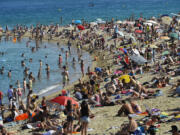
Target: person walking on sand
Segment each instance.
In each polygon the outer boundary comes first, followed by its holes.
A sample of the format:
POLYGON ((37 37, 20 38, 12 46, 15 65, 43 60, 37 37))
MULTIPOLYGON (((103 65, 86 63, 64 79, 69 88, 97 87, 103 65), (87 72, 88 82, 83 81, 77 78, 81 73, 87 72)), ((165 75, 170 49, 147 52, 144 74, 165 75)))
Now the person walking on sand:
POLYGON ((82 125, 81 134, 82 135, 87 135, 88 123, 89 125, 90 119, 89 117, 91 112, 90 110, 90 107, 89 107, 87 102, 85 100, 81 103, 80 116, 80 120, 82 125))
POLYGON ((82 59, 80 64, 81 66, 81 71, 84 78, 84 61, 82 59))
POLYGON ((66 66, 63 66, 64 71, 62 72, 63 80, 63 86, 64 88, 66 84, 69 80, 69 74, 66 66))

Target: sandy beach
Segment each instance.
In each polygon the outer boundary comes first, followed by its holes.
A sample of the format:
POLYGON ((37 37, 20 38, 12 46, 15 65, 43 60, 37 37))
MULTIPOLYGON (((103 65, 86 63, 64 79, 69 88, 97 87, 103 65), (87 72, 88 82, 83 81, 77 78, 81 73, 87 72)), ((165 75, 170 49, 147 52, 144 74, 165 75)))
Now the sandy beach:
MULTIPOLYGON (((97 107, 91 106, 91 111, 95 116, 90 122, 88 129, 88 134, 95 135, 95 134, 100 135, 107 135, 111 134, 113 135, 122 129, 120 128, 123 123, 128 123, 128 117, 117 117, 116 115, 119 109, 120 109, 122 105, 121 103, 113 106, 103 106, 97 107)), ((98 29, 93 31, 97 35, 101 35, 98 37, 103 37, 108 49, 90 49, 90 43, 86 44, 83 44, 82 49, 90 53, 93 60, 93 64, 91 66, 91 71, 94 71, 95 67, 107 68, 109 65, 111 69, 111 74, 107 77, 110 81, 113 73, 123 65, 119 64, 115 64, 115 57, 117 53, 118 48, 127 48, 120 45, 122 37, 117 40, 117 46, 111 49, 109 49, 112 44, 114 44, 114 40, 110 40, 112 37, 113 32, 112 33, 108 33, 104 30, 99 29, 104 26, 99 25, 98 29)), ((169 97, 170 93, 172 93, 171 87, 180 79, 180 75, 174 76, 168 74, 164 74, 170 78, 169 84, 164 87, 160 88, 146 88, 148 89, 155 90, 159 89, 163 95, 147 99, 139 99, 141 98, 136 99, 138 105, 142 107, 142 112, 145 112, 147 108, 144 107, 147 106, 151 109, 155 108, 160 110, 161 114, 163 112, 170 113, 174 112, 174 109, 179 109, 180 97, 169 97)), ((137 81, 141 84, 145 82, 150 82, 155 77, 162 77, 159 71, 155 75, 151 70, 140 74, 135 75, 137 81)), ((175 125, 180 126, 180 121, 175 121, 177 122, 171 121, 173 122, 168 122, 160 123, 160 127, 158 129, 157 135, 165 135, 167 131, 171 130, 171 125, 175 125)), ((32 134, 31 129, 21 130, 21 125, 19 124, 11 126, 7 126, 7 131, 17 131, 16 135, 22 135, 22 134, 26 135, 32 134)), ((55 42, 55 43, 59 42, 60 44, 67 45, 68 39, 64 37, 54 37, 50 40, 48 35, 43 38, 43 41, 55 42)), ((71 91, 71 96, 74 97, 74 85, 78 84, 78 81, 74 83, 65 87, 64 89, 71 91)), ((159 48, 160 44, 168 41, 161 40, 159 36, 156 40, 151 43, 159 48)), ((107 82, 104 81, 105 78, 101 78, 100 88, 99 88, 102 92, 106 92, 105 86, 107 82)), ((46 96, 46 100, 49 100, 53 98, 58 96, 61 92, 60 90, 59 92, 46 96)), ((127 35, 135 31, 135 27, 129 26, 131 29, 127 32, 123 32, 127 35)), ((67 29, 71 30, 75 28, 70 27, 68 28, 64 27, 60 27, 57 31, 62 33, 63 29, 67 29)), ((170 67, 174 72, 178 68, 179 64, 174 64, 170 67)), ((72 45, 76 46, 81 40, 76 39, 72 41, 72 45)), ((87 75, 85 77, 81 78, 82 82, 86 82, 90 80, 87 75)), ((141 119, 145 116, 136 116, 134 119, 137 121, 142 121, 141 119)), ((159 51, 156 56, 156 60, 161 61, 160 58, 161 54, 159 51)), ((85 30, 80 32, 81 36, 91 30, 89 29, 85 30)), ((22 37, 31 37, 31 33, 27 32, 22 37)), ((61 114, 60 121, 64 120, 67 118, 61 114)), ((130 98, 130 97, 122 94, 122 99, 130 98)), ((153 64, 154 63, 150 63, 151 69, 154 69, 153 64)), ((166 119, 170 119, 172 117, 168 115, 166 119)), ((109 98, 114 99, 113 94, 109 98)), ((41 99, 36 102, 40 104, 41 99)), ((138 43, 137 43, 136 47, 139 48, 138 43)), ((179 45, 176 41, 177 48, 179 45)), ((75 31, 76 34, 80 31, 75 31)), ((94 41, 93 38, 91 43, 94 41)), ((133 46, 132 44, 128 46, 133 46)), ((13 35, 12 33, 9 35, 13 35)), ((176 28, 179 29, 179 27, 176 28)))

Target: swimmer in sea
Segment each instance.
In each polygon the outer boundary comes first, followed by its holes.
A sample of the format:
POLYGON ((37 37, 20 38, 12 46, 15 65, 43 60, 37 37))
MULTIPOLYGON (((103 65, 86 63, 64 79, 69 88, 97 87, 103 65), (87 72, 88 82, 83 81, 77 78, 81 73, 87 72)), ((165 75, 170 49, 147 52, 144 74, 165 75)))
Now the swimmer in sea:
POLYGON ((29 62, 32 63, 32 58, 31 59, 30 57, 29 62))
POLYGON ((11 70, 9 70, 8 75, 9 78, 11 78, 11 70))
POLYGON ((21 66, 24 67, 25 67, 25 62, 23 61, 21 61, 21 66))
POLYGON ((61 48, 61 52, 64 52, 64 48, 61 48))
POLYGON ((22 52, 21 57, 24 57, 24 53, 23 54, 22 52))
POLYGON ((4 74, 4 66, 2 66, 2 68, 0 70, 0 74, 4 74))
POLYGON ((26 67, 25 66, 24 73, 25 77, 29 76, 28 75, 28 73, 29 69, 26 67))

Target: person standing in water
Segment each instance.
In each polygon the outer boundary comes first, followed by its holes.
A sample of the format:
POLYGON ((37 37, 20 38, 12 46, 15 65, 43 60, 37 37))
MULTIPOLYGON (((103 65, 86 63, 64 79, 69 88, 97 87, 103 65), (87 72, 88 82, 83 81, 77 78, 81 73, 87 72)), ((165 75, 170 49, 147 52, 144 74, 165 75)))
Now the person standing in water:
POLYGON ((68 48, 70 54, 71 52, 71 43, 69 39, 68 41, 68 48))
POLYGON ((42 61, 42 60, 39 60, 40 66, 41 69, 43 64, 42 61))
POLYGON ((67 62, 69 55, 67 50, 66 53, 66 62, 67 62))
POLYGON ((50 67, 47 63, 46 66, 46 73, 48 78, 49 78, 50 72, 50 67))
POLYGON ((81 67, 81 71, 84 78, 84 61, 82 59, 80 65, 81 67))
POLYGON ((63 80, 63 86, 64 88, 66 84, 69 80, 69 74, 66 66, 63 66, 64 71, 62 72, 63 80))
POLYGON ((59 65, 61 65, 63 61, 63 59, 60 53, 59 56, 59 65))
POLYGON ((9 70, 8 75, 9 78, 11 78, 11 70, 9 70))
POLYGON ((24 94, 25 96, 26 88, 26 84, 27 86, 26 79, 24 77, 23 82, 23 88, 24 94))

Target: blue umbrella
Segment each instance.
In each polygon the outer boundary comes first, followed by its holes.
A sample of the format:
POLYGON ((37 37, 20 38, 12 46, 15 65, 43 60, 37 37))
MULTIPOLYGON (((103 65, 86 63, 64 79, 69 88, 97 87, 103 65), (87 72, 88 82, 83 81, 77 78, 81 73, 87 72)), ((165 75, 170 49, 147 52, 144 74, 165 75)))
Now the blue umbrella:
POLYGON ((180 52, 176 54, 178 55, 179 56, 180 56, 180 52))
POLYGON ((162 15, 161 16, 161 17, 170 16, 168 14, 164 14, 162 15))
POLYGON ((74 23, 77 24, 82 24, 81 20, 75 20, 74 23))

